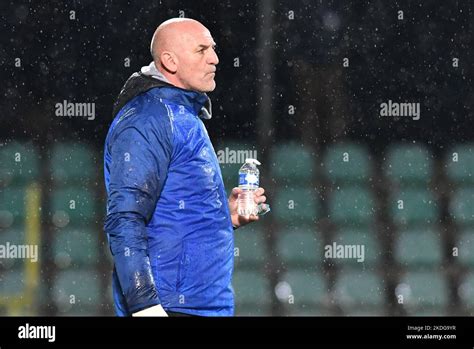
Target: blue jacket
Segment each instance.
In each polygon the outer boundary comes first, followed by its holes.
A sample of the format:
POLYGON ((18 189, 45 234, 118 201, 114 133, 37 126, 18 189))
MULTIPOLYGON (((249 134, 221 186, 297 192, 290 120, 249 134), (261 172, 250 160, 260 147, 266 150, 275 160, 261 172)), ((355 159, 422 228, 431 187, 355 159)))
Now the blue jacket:
POLYGON ((125 86, 121 93, 127 97, 118 104, 119 111, 110 127, 105 144, 104 164, 105 180, 108 198, 105 227, 114 261, 113 287, 115 306, 118 315, 124 316, 161 303, 164 310, 206 316, 233 316, 234 305, 231 277, 233 269, 233 231, 226 194, 217 158, 205 127, 199 116, 203 111, 209 116, 204 108, 210 102, 205 94, 181 89, 162 83, 156 83, 141 74, 134 74, 139 81, 125 86))

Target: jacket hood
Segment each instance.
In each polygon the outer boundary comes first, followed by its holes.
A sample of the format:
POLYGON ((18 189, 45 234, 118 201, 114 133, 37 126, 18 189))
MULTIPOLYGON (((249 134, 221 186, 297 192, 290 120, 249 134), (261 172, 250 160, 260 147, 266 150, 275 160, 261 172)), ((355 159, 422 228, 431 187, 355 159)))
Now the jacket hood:
MULTIPOLYGON (((140 94, 154 88, 165 87, 172 87, 178 89, 178 87, 173 86, 157 68, 153 61, 149 65, 142 67, 140 71, 132 74, 125 83, 114 104, 113 109, 113 118, 119 112, 121 108, 131 100, 140 94)), ((198 116, 203 119, 210 119, 212 116, 212 106, 211 101, 205 93, 207 99, 198 116)))

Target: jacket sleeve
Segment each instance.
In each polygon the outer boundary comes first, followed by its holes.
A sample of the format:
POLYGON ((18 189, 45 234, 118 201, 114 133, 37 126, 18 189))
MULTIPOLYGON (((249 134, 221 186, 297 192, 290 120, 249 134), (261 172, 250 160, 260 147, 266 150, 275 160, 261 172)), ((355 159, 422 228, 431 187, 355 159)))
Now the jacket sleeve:
POLYGON ((148 250, 146 226, 151 219, 164 182, 166 178, 172 150, 171 134, 165 129, 166 125, 152 127, 140 125, 128 127, 119 131, 109 145, 109 152, 111 156, 109 191, 105 229, 109 237, 109 241, 117 273, 124 296, 127 302, 128 310, 133 313, 160 303, 159 297, 152 273, 148 250))

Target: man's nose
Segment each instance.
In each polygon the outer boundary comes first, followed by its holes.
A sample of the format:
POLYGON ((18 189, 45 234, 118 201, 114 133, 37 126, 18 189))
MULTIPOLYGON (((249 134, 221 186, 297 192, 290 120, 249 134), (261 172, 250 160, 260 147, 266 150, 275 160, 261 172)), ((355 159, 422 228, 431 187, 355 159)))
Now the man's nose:
POLYGON ((208 58, 208 63, 210 64, 217 65, 219 63, 219 59, 216 52, 213 50, 209 51, 211 52, 208 58))

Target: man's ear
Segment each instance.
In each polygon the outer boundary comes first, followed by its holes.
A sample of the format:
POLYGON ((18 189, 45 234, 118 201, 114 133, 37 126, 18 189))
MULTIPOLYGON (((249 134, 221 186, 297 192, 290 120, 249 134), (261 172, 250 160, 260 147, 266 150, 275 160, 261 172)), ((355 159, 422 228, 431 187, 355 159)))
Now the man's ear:
POLYGON ((160 57, 161 63, 161 64, 165 69, 171 73, 176 73, 178 65, 178 59, 176 55, 172 52, 167 51, 163 51, 160 57))

